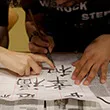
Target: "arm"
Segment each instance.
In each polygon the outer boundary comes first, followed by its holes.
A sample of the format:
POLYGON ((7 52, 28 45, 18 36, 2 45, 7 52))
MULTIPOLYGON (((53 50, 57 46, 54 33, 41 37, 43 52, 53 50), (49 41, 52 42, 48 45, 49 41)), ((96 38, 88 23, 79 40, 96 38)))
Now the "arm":
POLYGON ((48 64, 53 69, 54 67, 51 61, 45 56, 37 54, 25 53, 23 53, 11 51, 2 47, 0 47, 0 63, 6 68, 16 73, 21 76, 25 76, 23 75, 28 76, 33 74, 36 75, 34 74, 39 74, 41 72, 42 68, 42 67, 41 63, 44 62, 48 64))
MULTIPOLYGON (((1 24, 4 26, 0 26, 0 46, 7 48, 8 48, 9 42, 9 38, 8 31, 11 29, 18 19, 18 15, 14 12, 12 8, 9 8, 9 14, 8 19, 9 23, 7 24, 6 25, 4 20, 4 24, 1 24), (8 24, 8 28, 7 26, 8 24)), ((6 15, 3 16, 6 17, 6 15)), ((2 19, 1 22, 3 21, 2 19)), ((6 14, 8 14, 7 12, 6 14)), ((6 12, 6 11, 5 10, 5 12, 6 12)), ((5 19, 6 19, 6 18, 5 17, 5 19)), ((6 22, 7 22, 7 21, 6 20, 6 22)))
POLYGON ((0 46, 7 48, 8 48, 9 42, 8 32, 7 27, 1 26, 0 27, 0 46))
POLYGON ((40 22, 38 18, 42 19, 43 15, 41 14, 37 14, 35 17, 35 21, 39 22, 38 23, 38 24, 33 23, 33 21, 27 20, 26 21, 26 28, 29 38, 30 43, 29 44, 29 48, 31 51, 32 52, 37 53, 35 52, 39 53, 43 53, 46 54, 47 53, 47 49, 45 48, 48 48, 51 53, 54 47, 54 42, 52 37, 47 35, 48 34, 45 34, 41 24, 42 24, 41 20, 40 22), (39 35, 37 31, 38 31, 42 34, 39 35), (36 27, 37 25, 37 29, 36 27))
POLYGON ((54 46, 54 42, 51 36, 46 35, 44 32, 43 25, 42 26, 44 14, 42 13, 40 13, 39 9, 40 7, 38 6, 37 8, 37 4, 38 0, 37 2, 33 4, 32 2, 31 4, 32 0, 27 0, 29 1, 23 0, 21 2, 21 4, 26 13, 26 18, 25 23, 26 29, 29 39, 30 43, 29 41, 29 48, 31 52, 36 53, 47 53, 47 49, 45 48, 48 48, 50 52, 51 52, 54 46), (36 23, 37 21, 37 24, 36 24, 38 28, 43 35, 42 34, 42 38, 37 34, 35 24, 33 22, 28 10, 30 9, 33 13, 33 9, 35 11, 36 9, 36 13, 33 14, 33 16, 36 23))
POLYGON ((104 20, 103 18, 102 20, 99 24, 97 30, 99 27, 101 34, 102 35, 100 35, 92 42, 87 46, 81 58, 77 61, 72 64, 75 66, 76 66, 76 68, 74 72, 72 77, 75 81, 75 84, 79 84, 83 81, 84 81, 83 84, 88 85, 92 82, 91 81, 97 76, 97 73, 99 78, 100 78, 100 82, 103 83, 105 83, 107 78, 108 67, 110 60, 110 26, 109 19, 110 21, 110 16, 106 16, 104 20), (101 23, 102 25, 100 25, 101 23), (103 24, 102 23, 103 21, 103 24))
POLYGON ((8 4, 7 0, 0 0, 0 15, 1 13, 0 20, 0 46, 2 46, 6 48, 8 48, 9 41, 8 34, 7 25, 8 27, 8 8, 9 4, 8 4))
POLYGON ((54 68, 52 62, 46 57, 41 55, 37 55, 36 53, 36 55, 29 53, 24 53, 14 52, 7 49, 3 48, 4 47, 8 48, 8 40, 9 42, 8 37, 9 39, 8 34, 8 28, 7 30, 8 22, 8 8, 6 4, 7 3, 6 1, 8 0, 1 0, 0 3, 1 8, 0 6, 0 8, 3 12, 4 10, 3 16, 0 17, 0 63, 6 68, 17 73, 18 74, 22 76, 23 75, 37 74, 40 73, 41 69, 42 69, 41 64, 43 62, 47 63, 48 64, 53 68, 54 68), (2 5, 4 4, 4 6, 2 5), (2 3, 3 1, 3 4, 2 3))

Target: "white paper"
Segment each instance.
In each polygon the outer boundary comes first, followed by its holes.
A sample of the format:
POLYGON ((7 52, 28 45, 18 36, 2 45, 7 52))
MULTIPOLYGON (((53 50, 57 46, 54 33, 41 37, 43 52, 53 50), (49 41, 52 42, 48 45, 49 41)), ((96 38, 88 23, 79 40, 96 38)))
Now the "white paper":
MULTIPOLYGON (((54 108, 54 109, 58 107, 56 106, 55 105, 55 100, 69 100, 69 102, 71 102, 70 100, 76 99, 77 101, 80 100, 84 100, 87 102, 91 102, 91 104, 95 105, 93 108, 96 108, 96 104, 100 109, 101 110, 101 109, 103 105, 107 107, 110 107, 110 104, 107 104, 99 98, 103 98, 107 100, 108 101, 110 101, 108 97, 110 97, 110 89, 109 70, 108 72, 108 76, 107 83, 102 85, 99 81, 99 77, 97 76, 93 81, 90 86, 79 85, 79 86, 74 84, 74 82, 71 78, 71 76, 75 68, 75 67, 72 66, 72 62, 76 61, 80 56, 81 55, 69 54, 55 54, 51 57, 53 57, 57 69, 53 71, 49 71, 49 69, 43 70, 42 71, 40 75, 36 75, 27 77, 17 77, 5 70, 0 69, 0 99, 3 100, 14 102, 23 100, 27 100, 27 103, 29 100, 34 100, 38 102, 42 102, 43 103, 45 99, 48 102, 47 105, 52 105, 47 107, 48 109, 52 110, 53 106, 54 108), (59 79, 59 83, 57 83, 57 78, 59 79), (97 104, 96 103, 97 102, 98 102, 97 104)), ((40 106, 36 106, 38 107, 34 109, 36 110, 40 107, 42 110, 44 107, 42 103, 41 105, 37 103, 40 106)), ((66 108, 71 108, 72 105, 70 104, 66 104, 66 108)), ((15 106, 16 110, 18 106, 19 109, 19 105, 16 105, 16 102, 15 104, 16 106, 15 106)), ((46 64, 43 64, 43 66, 48 67, 46 64)), ((12 110, 15 110, 11 108, 9 108, 12 110)), ((75 107, 78 109, 78 106, 75 107)), ((30 105, 31 105, 31 101, 30 101, 30 105)), ((85 110, 87 107, 86 105, 85 110)), ((5 107, 7 106, 5 105, 4 105, 5 107)), ((20 109, 22 110, 24 108, 20 109)), ((86 102, 85 105, 87 104, 86 102)), ((25 107, 24 110, 26 109, 25 107)))

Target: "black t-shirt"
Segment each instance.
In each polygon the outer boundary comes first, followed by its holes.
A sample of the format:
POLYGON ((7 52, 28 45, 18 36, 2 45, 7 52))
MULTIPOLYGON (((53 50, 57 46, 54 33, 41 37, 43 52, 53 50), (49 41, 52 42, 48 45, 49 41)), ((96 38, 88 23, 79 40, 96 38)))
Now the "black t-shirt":
POLYGON ((0 0, 0 26, 8 26, 8 3, 9 5, 8 1, 9 0, 0 0))
POLYGON ((109 34, 110 32, 110 0, 85 0, 85 1, 68 7, 54 6, 54 5, 50 7, 49 2, 46 2, 46 0, 32 0, 32 3, 27 4, 23 3, 24 4, 23 7, 26 12, 29 8, 32 10, 33 14, 44 13, 43 27, 44 27, 47 33, 48 34, 52 36, 53 36, 55 43, 55 51, 83 51, 87 46, 87 45, 91 43, 94 39, 103 34, 109 34))

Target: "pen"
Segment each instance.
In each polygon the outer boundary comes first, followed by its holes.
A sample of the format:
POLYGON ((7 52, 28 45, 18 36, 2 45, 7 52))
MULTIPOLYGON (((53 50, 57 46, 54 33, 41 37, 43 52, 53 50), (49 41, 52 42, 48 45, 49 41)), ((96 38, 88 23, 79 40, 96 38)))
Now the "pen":
POLYGON ((51 55, 51 52, 50 54, 48 47, 47 50, 47 54, 46 54, 49 59, 51 60, 54 65, 55 68, 55 64, 51 55))

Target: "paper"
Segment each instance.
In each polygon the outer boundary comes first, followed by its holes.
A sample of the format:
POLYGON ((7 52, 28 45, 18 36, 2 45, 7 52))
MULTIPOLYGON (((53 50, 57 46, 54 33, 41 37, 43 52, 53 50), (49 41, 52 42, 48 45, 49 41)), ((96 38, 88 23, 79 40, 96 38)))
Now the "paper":
MULTIPOLYGON (((81 84, 80 86, 75 85, 73 79, 72 81, 71 76, 75 68, 70 64, 75 61, 80 57, 80 55, 74 54, 55 54, 52 56, 55 62, 56 68, 57 69, 53 71, 48 69, 42 71, 40 75, 31 76, 27 77, 17 77, 13 75, 12 76, 10 72, 4 70, 0 70, 0 98, 1 102, 5 101, 9 103, 11 100, 12 106, 15 101, 15 106, 18 101, 19 103, 22 101, 26 103, 32 103, 32 100, 34 100, 38 106, 37 105, 37 109, 39 109, 39 106, 41 110, 44 109, 44 101, 46 101, 46 106, 48 106, 47 108, 49 109, 53 107, 60 107, 58 106, 59 105, 55 106, 56 102, 58 104, 58 100, 60 100, 59 102, 64 101, 62 100, 67 100, 63 106, 66 106, 66 108, 70 108, 73 106, 69 103, 73 101, 74 103, 74 99, 81 100, 85 100, 85 102, 91 102, 91 103, 94 109, 96 106, 96 105, 101 109, 103 105, 109 107, 110 105, 110 104, 105 103, 101 98, 109 102, 110 101, 109 96, 110 98, 110 78, 108 73, 108 76, 107 83, 102 85, 99 81, 99 77, 97 76, 93 81, 90 86, 85 86, 81 84), (59 80, 59 82, 57 82, 57 77, 59 80)), ((46 67, 48 66, 46 64, 42 64, 46 67)), ((27 110, 25 107, 23 110, 27 110)), ((13 110, 12 107, 11 110, 13 110)))
MULTIPOLYGON (((73 80, 71 78, 73 72, 75 67, 74 67, 70 64, 76 59, 74 58, 73 60, 72 56, 70 57, 66 55, 67 56, 64 56, 58 57, 54 55, 53 58, 55 62, 56 68, 55 70, 51 70, 47 69, 48 70, 42 70, 42 72, 38 75, 27 77, 16 77, 12 76, 12 77, 8 75, 8 77, 4 72, 4 75, 3 76, 1 72, 0 79, 0 88, 1 86, 0 93, 1 94, 0 96, 2 99, 11 100, 16 100, 25 99, 23 98, 31 99, 48 100, 54 100, 59 99, 72 98, 81 100, 90 99, 88 100, 93 100, 96 98, 94 94, 92 93, 88 87, 79 86, 75 85, 73 80), (87 92, 87 94, 84 93, 87 92), (59 82, 56 81, 58 80, 59 82), (56 59, 57 58, 59 59, 56 59)), ((45 63, 44 66, 46 66, 45 63)))

